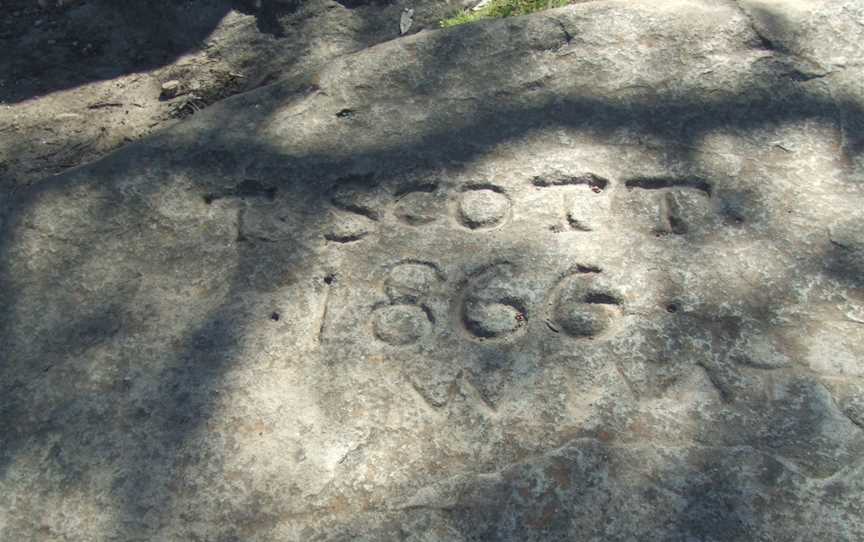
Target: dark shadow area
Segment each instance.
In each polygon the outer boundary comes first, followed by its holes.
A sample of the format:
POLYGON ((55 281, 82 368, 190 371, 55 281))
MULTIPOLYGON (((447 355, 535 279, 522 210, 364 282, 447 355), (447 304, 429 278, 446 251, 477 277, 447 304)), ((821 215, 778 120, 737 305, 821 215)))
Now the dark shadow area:
MULTIPOLYGON (((0 21, 0 45, 6 52, 0 59, 0 103, 13 104, 59 91, 135 73, 146 73, 172 64, 183 56, 210 48, 209 37, 232 10, 254 16, 258 35, 242 34, 242 41, 256 42, 260 54, 279 54, 285 58, 243 60, 260 64, 259 69, 277 69, 283 75, 302 60, 309 46, 317 40, 356 42, 347 52, 376 44, 399 36, 397 2, 387 1, 331 3, 324 1, 280 0, 128 0, 121 2, 106 0, 76 0, 57 7, 48 1, 49 7, 40 8, 34 0, 8 0, 3 6, 4 17, 0 21)), ((418 6, 425 21, 437 20, 444 11, 445 2, 434 0, 418 6)), ((256 49, 251 45, 237 42, 233 47, 256 49)), ((236 34, 227 38, 238 40, 236 34)))
MULTIPOLYGON (((191 444, 221 407, 221 383, 245 350, 244 341, 256 326, 283 325, 287 319, 274 307, 253 314, 243 301, 315 277, 315 288, 333 288, 333 273, 311 265, 313 251, 298 239, 320 230, 332 206, 334 185, 353 183, 361 191, 387 182, 396 195, 417 189, 411 178, 451 164, 469 164, 508 143, 540 131, 561 128, 607 142, 641 138, 663 148, 676 167, 693 173, 685 178, 639 178, 620 186, 652 192, 684 187, 718 200, 732 227, 749 227, 751 217, 765 215, 757 199, 702 179, 695 144, 716 131, 739 134, 805 119, 847 126, 864 125, 864 111, 858 102, 831 102, 786 74, 772 75, 766 70, 730 97, 644 95, 624 101, 539 86, 532 96, 511 102, 493 86, 475 88, 475 104, 463 114, 450 111, 454 104, 430 105, 432 122, 384 143, 358 149, 341 141, 294 156, 262 138, 239 139, 234 122, 265 126, 283 105, 332 90, 285 83, 235 98, 196 119, 195 131, 157 134, 147 149, 131 146, 81 171, 70 173, 17 196, 0 215, 3 236, 0 240, 0 326, 7 355, 0 370, 0 480, 22 449, 50 450, 44 461, 45 482, 71 488, 89 479, 103 457, 111 458, 115 471, 110 499, 117 502, 116 537, 153 535, 197 489, 183 475, 196 465, 213 459, 191 444), (174 180, 160 178, 131 188, 116 182, 131 171, 144 176, 149 161, 165 161, 177 178, 189 179, 203 205, 237 218, 235 236, 202 228, 200 243, 231 244, 206 254, 196 245, 188 248, 203 259, 181 263, 160 252, 160 227, 167 239, 171 229, 152 217, 151 201, 174 180), (201 303, 196 321, 165 322, 179 327, 168 358, 127 340, 160 324, 148 321, 138 304, 163 274, 201 276, 229 254, 236 260, 229 276, 218 277, 219 293, 190 289, 190 303, 201 303), (40 232, 69 252, 57 258, 58 268, 27 270, 20 254, 38 228, 29 212, 50 198, 73 198, 82 186, 100 194, 87 216, 69 218, 70 231, 40 232), (281 203, 303 230, 286 239, 263 239, 242 235, 244 210, 281 203), (134 246, 132 264, 119 264, 108 284, 75 290, 99 257, 109 260, 117 242, 134 246), (21 329, 21 316, 41 299, 22 295, 25 278, 44 287, 45 319, 29 316, 30 336, 21 329), (102 345, 125 342, 112 373, 97 382, 87 372, 99 365, 102 345)), ((718 303, 687 309, 681 299, 686 293, 671 287, 656 308, 657 334, 666 336, 668 350, 656 352, 656 371, 636 386, 627 379, 635 400, 655 398, 692 371, 703 371, 720 396, 693 437, 694 449, 657 454, 645 462, 645 475, 611 491, 604 482, 644 460, 638 442, 652 438, 629 423, 630 434, 592 431, 567 435, 560 448, 541 458, 521 458, 493 477, 479 478, 463 489, 458 503, 441 509, 468 540, 536 539, 539 528, 548 540, 573 535, 575 522, 596 527, 629 520, 615 513, 630 498, 663 512, 670 536, 752 540, 771 517, 763 502, 739 489, 756 478, 778 508, 800 505, 781 486, 832 477, 864 450, 860 433, 833 437, 824 427, 839 423, 817 376, 795 368, 782 369, 789 395, 779 399, 760 395, 762 374, 736 362, 730 348, 741 340, 746 324, 718 303), (840 449, 840 461, 821 452, 840 449), (666 477, 680 481, 673 488, 664 483, 666 477), (740 417, 756 421, 742 428, 740 417), (554 489, 537 494, 547 482, 554 489)), ((165 40, 141 63, 120 70, 158 65, 200 42, 230 5, 213 6, 180 41, 165 40)), ((419 58, 423 72, 459 73, 462 41, 473 29, 439 34, 431 53, 419 58)), ((770 320, 792 302, 785 296, 768 299, 757 285, 739 290, 735 301, 760 323, 754 330, 770 331, 770 320)), ((824 272, 860 289, 860 259, 851 261, 841 239, 812 270, 813 277, 824 272)), ((518 352, 478 345, 478 357, 489 356, 484 372, 474 375, 479 390, 495 387, 501 368, 515 365, 518 352)), ((250 503, 246 521, 269 525, 285 517, 279 503, 250 503)), ((851 164, 864 151, 864 134, 851 130, 837 156, 851 164)), ((136 14, 172 29, 185 23, 170 16, 144 15, 147 2, 117 16, 132 25, 136 14)), ((680 228, 673 231, 695 255, 711 237, 680 228)), ((851 499, 852 482, 820 488, 826 498, 851 499)), ((527 241, 511 251, 527 258, 545 249, 527 241)), ((332 113, 343 122, 360 122, 354 136, 363 131, 364 112, 346 119, 342 107, 332 113)), ((597 292, 588 303, 620 305, 619 298, 597 292)), ((611 181, 585 177, 576 183, 606 190, 611 181)), ((421 80, 413 90, 434 100, 434 86, 421 80)), ((348 505, 334 515, 365 512, 360 505, 348 505)), ((102 77, 96 69, 64 84, 102 77)), ((258 24, 274 30, 275 10, 258 24)), ((630 360, 622 359, 618 370, 627 377, 630 360)), ((681 270, 701 268, 682 257, 681 270)), ((195 507, 178 514, 192 522, 195 507)), ((2 97, 14 101, 27 98, 13 93, 2 97)), ((625 539, 641 533, 611 533, 625 539)))
POLYGON ((121 2, 106 0, 81 0, 59 8, 40 9, 34 0, 11 0, 3 5, 4 16, 0 26, 0 44, 6 52, 0 62, 2 81, 0 88, 0 102, 15 103, 53 92, 133 73, 150 71, 170 64, 182 56, 206 47, 207 38, 231 10, 254 15, 260 32, 278 38, 285 36, 280 17, 291 14, 301 7, 301 2, 279 2, 268 0, 258 3, 253 0, 129 0, 121 2))
MULTIPOLYGON (((278 1, 280 0, 261 0, 260 5, 252 5, 252 12, 256 17, 257 27, 262 33, 271 35, 277 38, 284 37, 285 31, 280 20, 280 16, 295 12, 302 7, 302 0, 278 1)), ((238 6, 236 0, 233 8, 242 10, 242 6, 238 6)))

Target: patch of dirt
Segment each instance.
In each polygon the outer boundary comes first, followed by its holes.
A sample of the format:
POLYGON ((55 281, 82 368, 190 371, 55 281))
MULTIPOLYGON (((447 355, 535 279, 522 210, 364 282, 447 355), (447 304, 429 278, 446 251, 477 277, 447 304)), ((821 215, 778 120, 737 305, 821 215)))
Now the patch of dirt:
MULTIPOLYGON (((101 156, 197 112, 221 99, 314 69, 333 58, 399 37, 400 14, 409 4, 407 0, 240 0, 0 0, 0 116, 0 195, 101 156)), ((415 12, 412 33, 436 26, 437 21, 465 4, 460 0, 431 0, 410 3, 415 12)))

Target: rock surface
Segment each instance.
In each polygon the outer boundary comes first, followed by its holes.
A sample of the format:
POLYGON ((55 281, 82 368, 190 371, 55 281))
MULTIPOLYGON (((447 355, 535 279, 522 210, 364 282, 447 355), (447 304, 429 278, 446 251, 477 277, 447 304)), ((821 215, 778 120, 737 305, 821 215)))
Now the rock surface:
POLYGON ((400 37, 400 14, 410 6, 414 11, 410 33, 437 27, 439 21, 470 0, 358 0, 148 0, 49 2, 42 8, 32 0, 2 0, 0 8, 0 108, 0 190, 29 185, 74 166, 96 160, 115 149, 164 128, 224 98, 327 65, 331 59, 400 37), (164 92, 161 85, 176 80, 175 91, 164 92))
POLYGON ((334 60, 326 68, 236 96, 90 165, 45 180, 6 199, 0 219, 0 540, 861 540, 864 536, 864 91, 864 9, 858 1, 785 2, 631 1, 591 2, 520 18, 407 36, 334 60))

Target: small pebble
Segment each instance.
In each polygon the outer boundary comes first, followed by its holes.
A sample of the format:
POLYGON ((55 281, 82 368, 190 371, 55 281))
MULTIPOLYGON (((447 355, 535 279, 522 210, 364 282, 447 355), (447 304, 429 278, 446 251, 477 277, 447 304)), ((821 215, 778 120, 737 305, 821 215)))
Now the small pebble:
POLYGON ((171 80, 166 82, 161 85, 161 97, 166 98, 172 98, 176 96, 180 93, 181 87, 179 80, 171 80))

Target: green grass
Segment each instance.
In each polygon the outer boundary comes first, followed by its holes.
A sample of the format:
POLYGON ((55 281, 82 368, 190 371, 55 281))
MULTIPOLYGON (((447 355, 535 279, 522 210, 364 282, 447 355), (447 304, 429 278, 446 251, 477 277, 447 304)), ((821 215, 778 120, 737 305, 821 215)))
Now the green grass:
POLYGON ((522 15, 538 11, 560 7, 570 4, 572 0, 494 0, 476 12, 469 9, 463 10, 455 15, 440 22, 440 27, 445 28, 475 22, 482 19, 508 17, 522 15))

